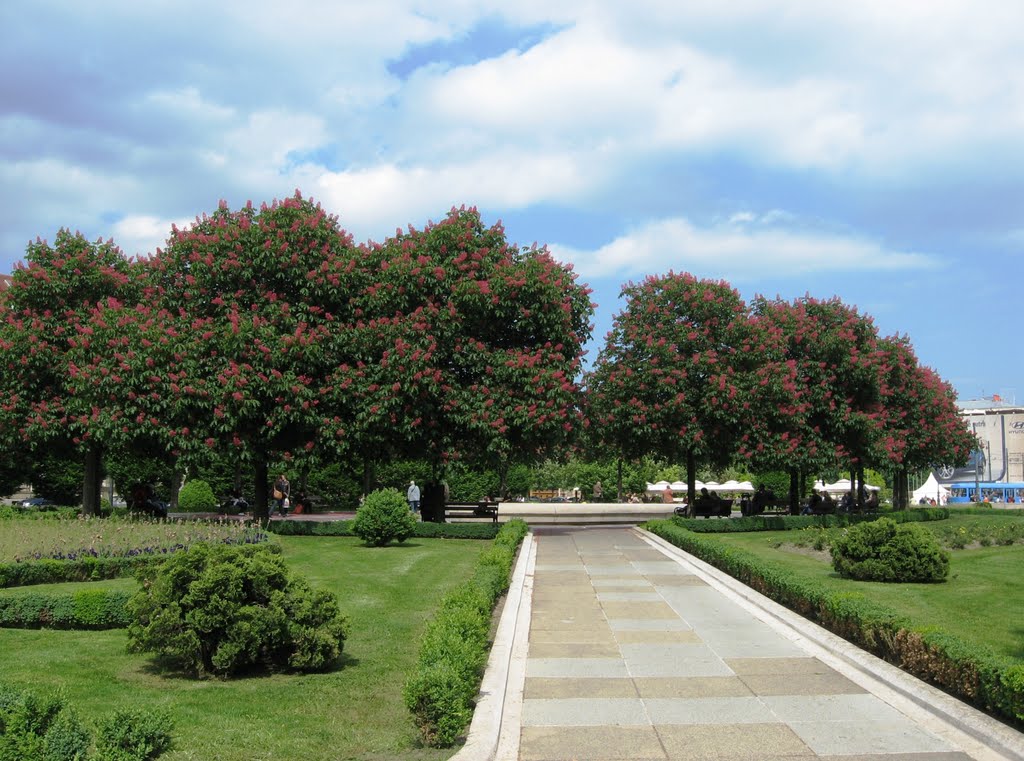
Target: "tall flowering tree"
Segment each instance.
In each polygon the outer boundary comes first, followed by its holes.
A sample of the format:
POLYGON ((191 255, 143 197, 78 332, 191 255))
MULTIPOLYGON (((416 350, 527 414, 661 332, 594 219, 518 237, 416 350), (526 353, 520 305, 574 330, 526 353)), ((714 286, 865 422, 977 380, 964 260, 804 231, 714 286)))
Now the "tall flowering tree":
MULTIPOLYGON (((320 443, 338 441, 324 432, 337 429, 337 409, 324 409, 321 396, 324 382, 345 352, 348 315, 345 267, 351 265, 351 240, 319 206, 298 195, 257 209, 250 204, 234 212, 224 205, 185 229, 173 229, 167 244, 149 263, 152 289, 147 299, 126 321, 146 351, 135 351, 128 365, 139 372, 131 377, 148 385, 124 395, 134 404, 128 415, 178 454, 188 456, 192 447, 236 451, 252 465, 257 515, 267 515, 268 462, 312 450, 320 443)), ((96 371, 104 372, 101 359, 96 371)))
POLYGON ((379 245, 362 247, 349 274, 352 321, 347 359, 336 368, 329 390, 355 402, 353 437, 368 460, 399 456, 424 458, 439 466, 454 456, 493 465, 502 473, 510 463, 538 460, 568 441, 575 424, 579 398, 574 380, 590 330, 591 306, 588 289, 578 283, 571 269, 555 261, 544 249, 510 246, 500 225, 485 227, 476 209, 457 209, 440 222, 419 230, 410 227, 379 245))
POLYGON ((826 467, 846 467, 855 475, 883 459, 885 407, 883 392, 884 378, 887 371, 886 359, 873 320, 837 299, 819 300, 808 296, 790 303, 779 300, 757 299, 752 310, 762 329, 772 336, 774 365, 764 371, 775 378, 767 383, 783 383, 792 401, 784 408, 789 414, 756 422, 753 431, 755 435, 746 451, 757 459, 762 452, 779 464, 787 463, 793 477, 791 495, 796 496, 796 477, 826 467))
POLYGON ((617 317, 587 382, 588 408, 594 435, 628 459, 646 453, 684 459, 687 465, 689 501, 693 505, 697 462, 724 463, 734 451, 748 414, 750 386, 749 377, 759 355, 745 305, 738 293, 723 282, 700 280, 689 274, 670 274, 627 285, 622 292, 628 303, 617 317))
POLYGON ((84 459, 83 510, 90 514, 98 511, 105 421, 112 412, 109 407, 95 403, 91 390, 84 388, 73 371, 77 348, 94 340, 88 318, 94 306, 109 299, 118 302, 135 300, 138 292, 130 264, 112 242, 90 242, 80 234, 61 229, 52 244, 38 239, 27 247, 25 264, 14 272, 11 286, 3 297, 5 309, 0 310, 0 354, 3 370, 0 374, 0 437, 10 445, 30 446, 38 451, 51 447, 70 447, 84 459))
POLYGON ((976 438, 966 427, 958 409, 955 390, 931 369, 920 365, 907 337, 895 336, 879 341, 878 355, 884 370, 882 379, 883 419, 879 451, 879 467, 893 471, 894 502, 897 507, 906 508, 908 500, 908 477, 911 472, 944 464, 965 465, 971 451, 977 448, 976 438))

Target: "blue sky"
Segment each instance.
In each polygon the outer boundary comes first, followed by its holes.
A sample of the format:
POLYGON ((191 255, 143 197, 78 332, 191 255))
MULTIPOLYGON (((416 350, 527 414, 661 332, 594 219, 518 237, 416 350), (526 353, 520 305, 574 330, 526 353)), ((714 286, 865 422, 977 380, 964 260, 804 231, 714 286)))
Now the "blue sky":
POLYGON ((149 254, 164 242, 172 224, 186 224, 224 199, 233 206, 285 197, 298 188, 324 205, 359 240, 380 240, 398 228, 440 218, 454 205, 476 205, 490 222, 501 220, 513 242, 546 244, 593 288, 597 306, 592 358, 620 307, 621 284, 670 269, 731 282, 743 295, 839 297, 874 317, 882 334, 908 333, 923 363, 933 367, 966 397, 997 394, 1024 403, 1024 374, 1019 301, 1024 245, 1024 4, 993 0, 862 0, 853 4, 814 0, 499 2, 457 0, 350 2, 168 2, 8 0, 0 6, 0 272, 9 272, 35 236, 51 239, 61 226, 116 241, 128 254, 149 254))

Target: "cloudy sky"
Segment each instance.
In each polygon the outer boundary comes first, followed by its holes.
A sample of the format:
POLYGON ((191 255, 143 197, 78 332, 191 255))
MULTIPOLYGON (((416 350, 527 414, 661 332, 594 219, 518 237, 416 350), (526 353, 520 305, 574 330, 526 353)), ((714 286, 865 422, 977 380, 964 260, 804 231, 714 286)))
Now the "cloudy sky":
POLYGON ((874 317, 883 334, 909 334, 922 362, 937 369, 965 397, 998 394, 1024 403, 1024 329, 1017 290, 1024 282, 1024 4, 1005 0, 631 0, 517 0, 362 0, 263 2, 5 0, 0 7, 0 272, 10 272, 35 236, 51 239, 61 226, 116 241, 128 254, 148 254, 164 243, 172 223, 186 224, 224 199, 234 207, 302 192, 321 202, 359 240, 378 240, 409 224, 420 227, 455 205, 474 205, 518 243, 544 243, 593 287, 598 304, 592 358, 620 307, 621 284, 670 269, 731 282, 743 295, 839 297, 874 317))

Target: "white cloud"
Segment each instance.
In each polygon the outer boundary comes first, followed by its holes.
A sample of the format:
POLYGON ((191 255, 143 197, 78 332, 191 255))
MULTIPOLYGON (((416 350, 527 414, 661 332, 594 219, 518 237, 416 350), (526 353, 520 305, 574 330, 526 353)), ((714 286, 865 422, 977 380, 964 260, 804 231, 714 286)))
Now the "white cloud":
POLYGON ((164 219, 148 215, 133 215, 122 219, 114 224, 112 234, 114 241, 127 256, 144 256, 154 254, 157 248, 163 248, 174 224, 183 229, 195 221, 191 219, 164 219))
POLYGON ((742 223, 756 221, 754 215, 738 212, 726 224, 702 228, 681 217, 658 220, 630 232, 595 250, 584 250, 557 244, 549 245, 556 258, 571 262, 586 277, 624 276, 673 270, 698 272, 737 283, 763 277, 782 278, 816 272, 863 272, 928 268, 938 266, 938 261, 926 254, 888 249, 874 241, 823 233, 755 226, 751 228, 742 223))

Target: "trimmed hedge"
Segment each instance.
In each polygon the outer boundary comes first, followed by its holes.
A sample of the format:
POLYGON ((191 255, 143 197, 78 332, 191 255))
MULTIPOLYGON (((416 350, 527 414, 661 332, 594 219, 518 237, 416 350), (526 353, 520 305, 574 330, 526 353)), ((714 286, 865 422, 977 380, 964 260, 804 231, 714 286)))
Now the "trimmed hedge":
POLYGON ((875 521, 882 517, 886 517, 898 523, 932 521, 949 519, 950 513, 947 508, 919 508, 911 510, 864 514, 860 513, 796 516, 757 516, 733 518, 722 520, 674 517, 670 519, 675 525, 697 533, 722 533, 790 530, 817 527, 825 528, 844 527, 861 523, 875 521))
MULTIPOLYGON (((495 538, 499 533, 501 525, 492 523, 443 523, 421 522, 415 525, 413 538, 483 539, 490 540, 495 538)), ((353 520, 323 521, 310 521, 285 520, 268 522, 267 531, 280 535, 297 536, 355 536, 352 526, 353 520)))
POLYGON ((404 690, 405 702, 421 732, 425 744, 434 747, 448 747, 455 743, 471 719, 489 648, 488 637, 493 609, 500 596, 507 590, 516 550, 529 529, 523 521, 513 520, 503 525, 489 548, 481 553, 473 576, 442 598, 437 615, 427 625, 422 638, 418 664, 404 690))
POLYGON ((131 620, 126 606, 133 593, 117 590, 101 590, 81 590, 70 593, 47 593, 33 592, 22 594, 0 596, 0 628, 14 628, 90 629, 97 630, 127 627, 131 620))
POLYGON ((131 576, 147 566, 165 560, 163 556, 134 556, 132 557, 107 557, 101 558, 87 557, 74 561, 49 559, 12 563, 0 563, 0 588, 55 583, 104 580, 131 576))
POLYGON ((716 567, 750 587, 868 651, 982 709, 1018 723, 1024 721, 1024 667, 983 647, 966 643, 946 633, 929 629, 917 630, 909 619, 868 599, 861 593, 828 591, 813 583, 792 578, 786 569, 766 562, 746 551, 726 546, 681 527, 670 520, 648 522, 644 527, 665 540, 716 567))

